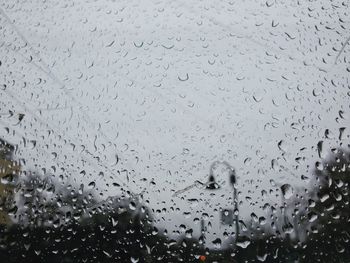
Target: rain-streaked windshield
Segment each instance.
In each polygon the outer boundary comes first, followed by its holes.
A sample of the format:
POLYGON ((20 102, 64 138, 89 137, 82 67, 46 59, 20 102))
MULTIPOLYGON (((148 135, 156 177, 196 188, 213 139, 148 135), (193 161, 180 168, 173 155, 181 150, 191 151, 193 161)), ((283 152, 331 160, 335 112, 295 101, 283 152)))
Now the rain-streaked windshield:
POLYGON ((278 0, 256 1, 182 0, 178 1, 132 0, 0 0, 0 262, 232 262, 350 262, 350 220, 350 131, 350 28, 349 1, 282 1, 278 0))

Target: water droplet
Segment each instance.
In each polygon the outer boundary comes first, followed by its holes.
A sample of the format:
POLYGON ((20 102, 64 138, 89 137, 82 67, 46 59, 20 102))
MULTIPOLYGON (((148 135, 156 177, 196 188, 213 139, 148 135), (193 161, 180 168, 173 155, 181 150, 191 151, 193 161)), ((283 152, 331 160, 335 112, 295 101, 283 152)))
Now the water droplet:
POLYGON ((293 195, 293 190, 292 186, 288 184, 285 184, 281 186, 281 190, 283 195, 285 199, 288 199, 292 197, 293 195))
POLYGON ((189 75, 187 72, 186 75, 182 76, 178 76, 178 79, 181 81, 187 81, 189 79, 189 75))

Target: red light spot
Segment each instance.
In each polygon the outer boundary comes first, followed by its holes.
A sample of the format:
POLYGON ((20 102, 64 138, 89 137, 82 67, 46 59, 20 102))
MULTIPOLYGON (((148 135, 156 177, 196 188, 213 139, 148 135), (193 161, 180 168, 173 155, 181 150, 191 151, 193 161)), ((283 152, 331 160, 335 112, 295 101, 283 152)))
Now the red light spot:
POLYGON ((199 257, 199 258, 200 261, 204 262, 206 260, 206 256, 202 255, 199 257))

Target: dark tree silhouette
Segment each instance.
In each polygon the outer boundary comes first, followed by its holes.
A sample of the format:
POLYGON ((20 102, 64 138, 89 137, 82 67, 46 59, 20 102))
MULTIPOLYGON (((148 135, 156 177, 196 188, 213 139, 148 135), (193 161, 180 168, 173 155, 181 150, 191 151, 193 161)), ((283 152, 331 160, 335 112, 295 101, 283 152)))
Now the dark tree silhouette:
POLYGON ((314 198, 310 200, 310 205, 308 209, 307 220, 311 221, 306 244, 304 262, 349 262, 350 256, 349 241, 350 243, 350 208, 349 204, 350 198, 350 148, 349 147, 338 148, 332 149, 329 155, 326 159, 316 163, 314 172, 315 176, 315 183, 316 187, 313 193, 314 198))

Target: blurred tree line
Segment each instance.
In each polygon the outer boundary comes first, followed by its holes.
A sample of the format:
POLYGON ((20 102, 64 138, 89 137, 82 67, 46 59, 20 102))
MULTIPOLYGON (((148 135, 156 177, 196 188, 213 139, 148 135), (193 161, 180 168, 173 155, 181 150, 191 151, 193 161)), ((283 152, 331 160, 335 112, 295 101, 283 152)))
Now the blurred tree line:
POLYGON ((169 237, 167 231, 158 229, 154 226, 151 210, 139 201, 138 197, 126 192, 124 196, 110 198, 102 202, 98 202, 92 189, 84 189, 84 185, 76 186, 49 175, 41 175, 35 172, 27 172, 22 180, 18 180, 15 187, 16 197, 8 208, 8 202, 1 205, 3 211, 8 211, 14 219, 14 225, 0 224, 0 254, 1 262, 48 262, 52 263, 59 262, 201 262, 200 256, 204 255, 207 262, 336 262, 350 262, 350 218, 349 195, 350 167, 350 148, 348 147, 332 149, 326 159, 316 163, 312 172, 314 188, 302 196, 306 203, 294 217, 296 218, 290 226, 290 231, 304 231, 305 238, 273 232, 263 227, 257 227, 251 222, 246 222, 246 227, 237 241, 231 238, 231 245, 215 249, 210 249, 203 247, 201 240, 190 235, 184 235, 175 240, 169 237))

